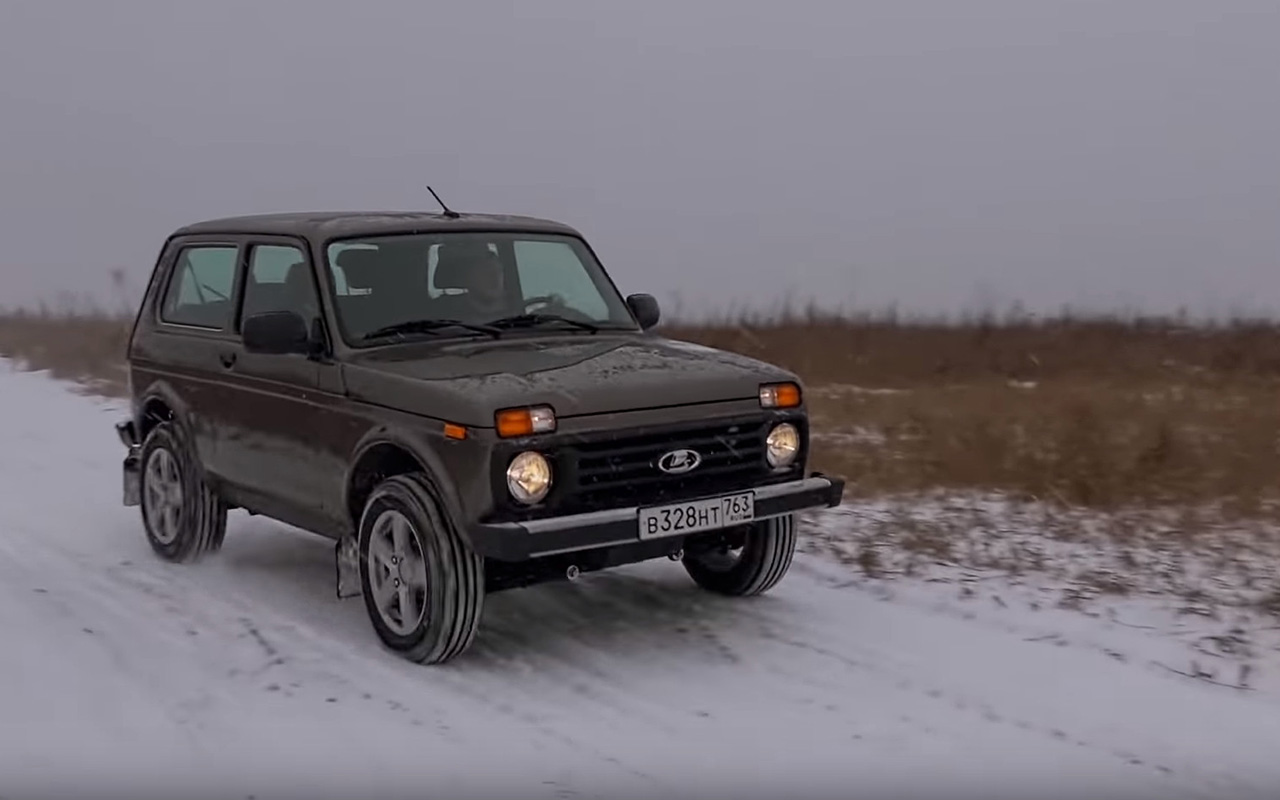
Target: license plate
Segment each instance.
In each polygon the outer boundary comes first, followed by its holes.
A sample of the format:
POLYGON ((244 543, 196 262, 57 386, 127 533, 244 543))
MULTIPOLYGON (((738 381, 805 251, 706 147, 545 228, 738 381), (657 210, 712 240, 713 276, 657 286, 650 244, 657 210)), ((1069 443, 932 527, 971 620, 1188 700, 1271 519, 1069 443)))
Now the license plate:
POLYGON ((639 536, 643 539, 700 532, 732 526, 752 521, 754 517, 754 492, 745 492, 732 495, 641 509, 638 516, 639 536))

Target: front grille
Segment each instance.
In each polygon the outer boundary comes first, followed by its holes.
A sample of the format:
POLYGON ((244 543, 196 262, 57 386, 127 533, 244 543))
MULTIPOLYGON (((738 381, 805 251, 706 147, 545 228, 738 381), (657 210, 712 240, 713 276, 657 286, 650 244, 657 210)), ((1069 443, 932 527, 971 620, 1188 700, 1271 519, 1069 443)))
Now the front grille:
MULTIPOLYGON (((520 509, 508 504, 503 517, 531 518, 584 512, 621 507, 654 505, 737 490, 793 479, 804 463, 807 432, 802 416, 788 418, 801 429, 802 451, 793 469, 780 473, 769 470, 765 460, 765 442, 769 429, 781 419, 772 416, 696 423, 624 432, 614 432, 573 437, 543 451, 551 458, 557 479, 549 497, 536 509, 520 509), (681 448, 698 451, 702 463, 686 474, 669 474, 658 469, 657 464, 662 455, 681 448)), ((498 462, 505 469, 506 460, 498 462)))
POLYGON ((569 476, 575 480, 569 492, 577 505, 593 508, 659 503, 751 485, 765 474, 764 443, 767 430, 763 420, 626 436, 576 445, 568 455, 569 476), (671 475, 658 469, 657 464, 662 455, 676 449, 692 449, 701 455, 701 464, 690 473, 671 475))

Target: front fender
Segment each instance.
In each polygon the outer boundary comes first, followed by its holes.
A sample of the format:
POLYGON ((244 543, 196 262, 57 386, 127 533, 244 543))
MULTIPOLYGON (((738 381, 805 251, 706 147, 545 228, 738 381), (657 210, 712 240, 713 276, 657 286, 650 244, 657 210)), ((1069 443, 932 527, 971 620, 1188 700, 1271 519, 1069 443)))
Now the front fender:
POLYGON ((361 509, 351 506, 350 501, 357 487, 360 473, 365 466, 367 457, 380 446, 390 445, 409 455, 417 464, 424 478, 432 489, 445 514, 461 535, 471 544, 459 487, 433 445, 430 436, 397 426, 379 425, 366 433, 354 447, 343 480, 343 484, 353 522, 353 532, 357 533, 361 509))

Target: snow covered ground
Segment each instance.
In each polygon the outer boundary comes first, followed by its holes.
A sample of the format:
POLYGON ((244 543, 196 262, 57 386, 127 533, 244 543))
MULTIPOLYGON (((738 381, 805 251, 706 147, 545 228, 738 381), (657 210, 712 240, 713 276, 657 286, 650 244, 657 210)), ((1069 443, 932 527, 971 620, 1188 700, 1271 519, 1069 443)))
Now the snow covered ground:
MULTIPOLYGON (((13 371, 0 361, 0 683, 0 798, 125 797, 393 797, 399 796, 664 797, 1060 797, 1261 798, 1280 787, 1280 659, 1273 640, 1255 638, 1245 690, 1231 674, 1214 683, 1189 677, 1186 630, 1166 632, 1163 606, 1147 597, 1119 597, 1097 616, 1033 599, 1044 592, 1025 580, 996 584, 977 574, 871 577, 815 545, 773 594, 746 603, 698 592, 677 565, 664 561, 490 597, 480 637, 470 654, 439 669, 411 665, 380 649, 359 600, 335 600, 330 543, 280 525, 235 513, 223 552, 193 567, 162 564, 148 551, 135 510, 119 506, 121 449, 112 429, 120 404, 84 396, 39 374, 13 371)), ((864 509, 849 506, 813 522, 811 543, 831 542, 833 526, 854 524, 864 509)))

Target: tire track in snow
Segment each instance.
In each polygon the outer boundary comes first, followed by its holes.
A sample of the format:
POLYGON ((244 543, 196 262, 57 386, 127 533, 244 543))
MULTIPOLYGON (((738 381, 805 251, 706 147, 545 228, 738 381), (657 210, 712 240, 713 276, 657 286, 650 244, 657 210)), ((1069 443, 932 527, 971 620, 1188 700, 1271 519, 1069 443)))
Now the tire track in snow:
MULTIPOLYGON (((484 730, 503 717, 526 726, 534 753, 547 753, 546 741, 565 745, 550 752, 592 754, 591 744, 547 725, 508 702, 498 701, 457 678, 403 663, 396 657, 379 649, 354 655, 239 597, 218 597, 204 591, 205 564, 184 566, 124 564, 99 572, 83 556, 61 552, 47 541, 23 549, 21 562, 5 552, 6 572, 51 575, 39 597, 68 630, 92 624, 99 634, 92 645, 107 652, 115 676, 126 676, 135 689, 134 699, 162 709, 193 753, 192 763, 214 755, 214 746, 200 734, 235 735, 239 727, 226 721, 256 693, 293 697, 314 684, 313 701, 350 703, 356 695, 367 704, 383 695, 388 713, 410 720, 403 723, 451 740, 459 727, 473 728, 467 746, 477 753, 484 745, 484 730), (457 726, 448 722, 461 706, 470 717, 481 711, 482 726, 457 726), (148 668, 145 656, 165 652, 164 667, 148 668), (426 702, 442 689, 456 699, 450 704, 426 702), (280 668, 266 685, 260 679, 264 665, 280 668), (168 670, 180 662, 182 669, 174 673, 168 670), (192 692, 191 685, 212 687, 192 692)), ((650 777, 630 769, 608 753, 596 753, 600 761, 654 786, 650 777)), ((548 766, 544 786, 557 788, 559 768, 548 766)))
MULTIPOLYGON (((1208 767, 1198 766, 1195 759, 1180 759, 1165 753, 1150 754, 1154 742, 1132 741, 1121 747, 1113 743, 1122 730, 1113 730, 1110 735, 1101 735, 1095 719, 1092 725, 1094 732, 1068 732, 1082 726, 1050 721, 1036 722, 1019 713, 1002 710, 1008 700, 973 691, 975 687, 941 688, 938 674, 922 679, 911 676, 922 672, 920 662, 904 662, 892 667, 879 655, 868 656, 856 647, 857 657, 816 645, 804 635, 816 641, 815 631, 798 631, 792 635, 781 635, 771 623, 763 623, 762 635, 803 651, 831 659, 843 667, 876 672, 886 681, 896 678, 895 688, 918 693, 991 724, 1009 727, 1049 740, 1062 742, 1097 752, 1123 765, 1164 777, 1178 778, 1177 784, 1198 797, 1224 796, 1223 791, 1242 797, 1265 797, 1273 784, 1269 778, 1255 778, 1240 764, 1225 764, 1208 767)), ((827 584, 831 591, 866 593, 864 589, 842 583, 837 585, 827 584)), ((1098 653, 1071 650, 1072 657, 1082 655, 1094 660, 1098 653)), ((1133 665, 1123 665, 1115 672, 1132 676, 1133 665)), ((823 688, 830 689, 836 684, 831 681, 822 681, 823 688)), ((1198 695, 1201 687, 1186 687, 1198 695)), ((787 626, 794 628, 794 619, 787 626)))

